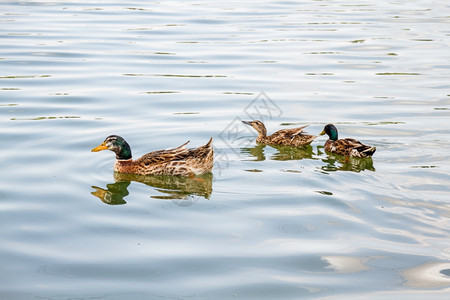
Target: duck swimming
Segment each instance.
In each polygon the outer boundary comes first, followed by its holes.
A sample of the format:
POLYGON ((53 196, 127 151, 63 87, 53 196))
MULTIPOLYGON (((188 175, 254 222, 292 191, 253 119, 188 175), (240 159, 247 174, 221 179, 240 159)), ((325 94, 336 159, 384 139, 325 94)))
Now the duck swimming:
POLYGON ((309 125, 307 125, 297 128, 288 129, 284 129, 277 131, 271 135, 267 136, 267 130, 265 126, 262 121, 256 120, 252 121, 242 121, 244 124, 252 126, 258 133, 258 137, 256 139, 257 143, 273 145, 284 145, 297 147, 309 145, 317 136, 310 135, 304 134, 306 133, 302 130, 309 125))
POLYGON ((324 147, 325 151, 336 154, 346 156, 365 158, 366 157, 370 157, 376 152, 376 147, 369 146, 362 143, 352 138, 338 139, 338 132, 336 127, 332 124, 327 124, 324 128, 320 135, 328 134, 329 139, 325 143, 324 147))
POLYGON ((184 148, 189 141, 175 148, 150 152, 133 161, 130 145, 121 137, 116 135, 112 135, 107 137, 103 143, 91 150, 92 152, 96 152, 104 150, 110 150, 116 153, 116 160, 114 166, 114 171, 121 173, 126 173, 144 175, 186 175, 193 176, 211 172, 213 165, 213 157, 212 138, 204 145, 194 149, 190 149, 184 148))

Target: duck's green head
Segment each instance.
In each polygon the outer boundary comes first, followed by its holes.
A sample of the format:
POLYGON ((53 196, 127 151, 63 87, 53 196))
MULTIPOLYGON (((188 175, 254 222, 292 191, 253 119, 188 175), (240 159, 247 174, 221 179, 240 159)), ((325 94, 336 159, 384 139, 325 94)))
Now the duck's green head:
POLYGON ((329 137, 329 139, 334 141, 338 140, 338 131, 336 127, 332 124, 329 124, 325 126, 323 130, 320 134, 321 135, 327 134, 329 137))
POLYGON ((116 159, 121 160, 127 160, 132 158, 131 148, 130 147, 126 141, 121 137, 116 135, 112 135, 107 137, 103 143, 91 150, 92 152, 96 152, 104 150, 110 150, 116 153, 116 159))

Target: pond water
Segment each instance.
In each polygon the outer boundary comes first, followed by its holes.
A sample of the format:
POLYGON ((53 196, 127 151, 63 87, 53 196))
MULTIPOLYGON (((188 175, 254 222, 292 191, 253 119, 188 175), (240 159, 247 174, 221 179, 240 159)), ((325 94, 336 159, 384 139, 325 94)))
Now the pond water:
POLYGON ((304 298, 441 299, 450 293, 450 55, 450 4, 446 1, 348 1, 154 1, 3 1, 0 5, 0 132, 1 146, 0 211, 0 299, 299 299, 304 298), (151 151, 178 146, 190 139, 190 147, 198 147, 214 137, 215 161, 213 172, 198 179, 165 176, 151 177, 126 176, 113 173, 114 153, 107 151, 96 153, 89 152, 110 134, 122 135, 131 146, 135 157, 151 151), (256 145, 255 132, 240 121, 261 118, 270 131, 309 124, 308 133, 319 134, 327 122, 337 125, 341 137, 352 137, 378 148, 372 160, 345 159, 324 153, 325 136, 318 137, 311 145, 302 149, 256 145))

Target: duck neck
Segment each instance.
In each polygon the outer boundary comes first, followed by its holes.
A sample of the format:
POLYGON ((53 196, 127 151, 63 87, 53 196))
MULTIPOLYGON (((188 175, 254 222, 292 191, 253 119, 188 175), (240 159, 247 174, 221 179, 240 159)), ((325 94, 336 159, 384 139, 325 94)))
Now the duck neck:
POLYGON ((263 125, 257 129, 258 133, 258 135, 257 139, 260 140, 265 140, 263 139, 267 138, 267 131, 265 126, 263 125))
POLYGON ((122 173, 132 173, 133 170, 131 169, 133 166, 133 161, 131 158, 127 160, 120 159, 116 159, 114 166, 114 171, 122 173))
POLYGON ((338 132, 335 130, 331 130, 330 134, 329 135, 329 139, 333 141, 337 141, 338 139, 338 132))
POLYGON ((127 161, 132 159, 132 154, 130 146, 124 141, 120 147, 117 147, 114 151, 116 155, 116 159, 120 161, 127 161))

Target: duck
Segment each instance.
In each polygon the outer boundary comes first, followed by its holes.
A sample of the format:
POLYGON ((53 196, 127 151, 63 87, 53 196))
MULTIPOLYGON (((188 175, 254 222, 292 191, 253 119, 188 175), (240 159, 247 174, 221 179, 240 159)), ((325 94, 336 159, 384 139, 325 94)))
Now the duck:
POLYGON ((352 138, 338 139, 338 131, 336 127, 332 124, 327 124, 319 135, 327 134, 329 138, 325 143, 324 148, 326 152, 334 153, 340 155, 350 157, 354 157, 363 158, 370 157, 376 152, 376 147, 366 145, 352 138))
POLYGON ((282 145, 298 147, 309 145, 317 136, 305 134, 306 132, 302 130, 308 126, 308 125, 303 126, 298 128, 284 129, 277 131, 271 135, 267 136, 267 130, 263 122, 259 120, 254 120, 252 121, 242 121, 244 124, 249 125, 255 129, 258 133, 256 140, 257 143, 272 145, 282 145))
POLYGON ((116 159, 114 165, 114 171, 120 173, 124 173, 142 175, 173 175, 192 176, 199 175, 211 172, 213 167, 213 155, 212 138, 204 145, 194 149, 189 149, 185 147, 189 141, 175 148, 150 152, 135 160, 132 159, 132 155, 131 148, 123 137, 116 135, 110 135, 98 146, 92 149, 92 153, 104 150, 112 150, 116 155, 116 159))

